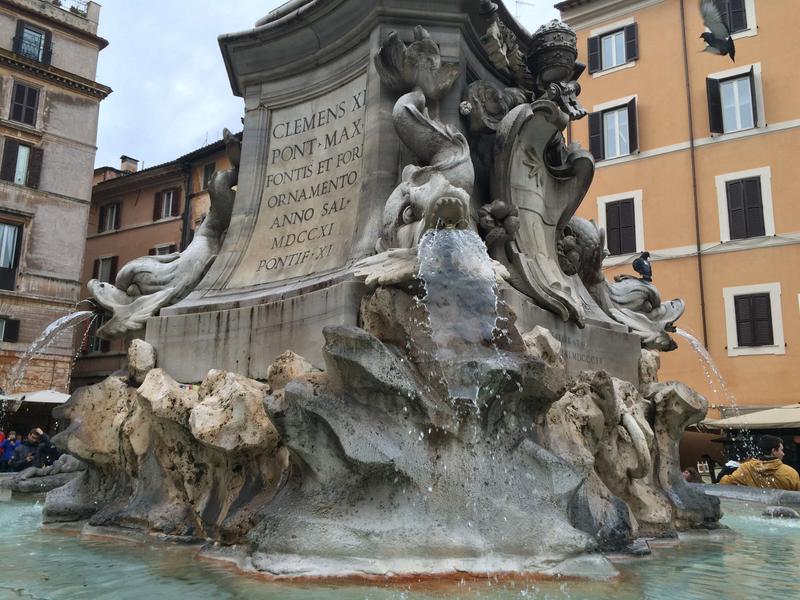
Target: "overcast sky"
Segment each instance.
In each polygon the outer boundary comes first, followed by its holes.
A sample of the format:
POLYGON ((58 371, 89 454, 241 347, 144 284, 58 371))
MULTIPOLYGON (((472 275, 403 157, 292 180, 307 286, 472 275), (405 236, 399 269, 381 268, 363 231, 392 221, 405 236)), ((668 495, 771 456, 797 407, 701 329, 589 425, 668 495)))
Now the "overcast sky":
MULTIPOLYGON (((252 28, 256 21, 285 0, 227 0, 223 2, 203 0, 98 0, 102 6, 98 34, 110 41, 109 46, 100 53, 97 81, 113 88, 113 93, 101 103, 98 134, 96 166, 119 166, 119 155, 126 154, 144 162, 144 168, 166 162, 220 138, 223 127, 239 131, 244 102, 232 94, 217 41, 218 35, 252 28)), ((552 7, 556 0, 516 2, 505 0, 510 10, 517 13, 522 24, 530 31, 559 14, 552 7)))

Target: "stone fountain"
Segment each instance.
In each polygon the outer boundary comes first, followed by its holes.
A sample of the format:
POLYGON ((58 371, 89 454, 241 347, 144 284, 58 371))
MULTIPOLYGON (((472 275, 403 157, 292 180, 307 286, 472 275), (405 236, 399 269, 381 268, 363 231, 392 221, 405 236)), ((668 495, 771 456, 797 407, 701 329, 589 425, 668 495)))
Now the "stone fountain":
POLYGON ((575 33, 557 20, 528 35, 499 2, 457 0, 379 0, 365 10, 362 0, 306 0, 290 2, 261 20, 253 30, 219 38, 234 92, 245 100, 243 141, 228 137, 233 170, 214 175, 210 215, 184 253, 137 259, 121 270, 114 285, 90 282, 96 300, 110 315, 103 334, 130 338, 128 370, 75 393, 58 415, 72 423, 55 441, 88 465, 78 478, 47 496, 46 521, 85 520, 92 531, 134 531, 208 542, 209 553, 237 559, 242 567, 282 578, 512 572, 606 576, 615 572, 603 553, 641 551, 640 538, 675 537, 680 530, 718 527, 719 503, 682 482, 677 445, 685 427, 705 417, 706 401, 680 382, 658 382, 659 353, 676 347, 669 333, 685 308, 681 300, 662 302, 653 283, 629 276, 610 283, 601 274, 605 232, 575 214, 593 178, 594 159, 562 134, 571 120, 583 118, 575 33))

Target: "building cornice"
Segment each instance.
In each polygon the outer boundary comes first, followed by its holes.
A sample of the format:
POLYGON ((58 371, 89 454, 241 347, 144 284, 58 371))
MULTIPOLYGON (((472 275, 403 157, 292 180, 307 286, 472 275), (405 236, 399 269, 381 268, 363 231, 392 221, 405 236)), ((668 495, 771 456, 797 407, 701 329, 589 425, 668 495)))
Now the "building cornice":
MULTIPOLYGON (((56 19, 42 11, 34 10, 24 4, 10 0, 5 0, 5 3, 13 7, 13 11, 18 13, 28 18, 43 21, 52 27, 66 31, 95 45, 101 50, 108 46, 109 41, 93 33, 75 25, 68 23, 66 20, 56 19)), ((66 18, 76 18, 67 12, 66 18)))
POLYGON ((588 28, 605 21, 622 17, 644 8, 664 2, 666 0, 567 0, 556 4, 555 8, 560 11, 562 20, 577 30, 588 28))
POLYGON ((149 170, 133 173, 99 182, 93 186, 93 200, 101 200, 111 195, 123 194, 129 191, 133 191, 160 181, 182 180, 184 172, 180 164, 174 163, 169 163, 149 170))
POLYGON ((101 100, 105 99, 112 91, 110 87, 65 71, 51 65, 45 65, 36 61, 32 61, 6 49, 0 48, 0 64, 33 76, 88 95, 101 100))

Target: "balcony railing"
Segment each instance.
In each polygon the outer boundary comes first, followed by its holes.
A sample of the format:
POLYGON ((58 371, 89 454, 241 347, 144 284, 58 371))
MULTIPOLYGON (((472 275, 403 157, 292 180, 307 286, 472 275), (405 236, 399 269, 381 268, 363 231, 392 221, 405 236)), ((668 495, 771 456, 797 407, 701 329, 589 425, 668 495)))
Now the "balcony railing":
POLYGON ((13 48, 14 52, 26 58, 46 64, 50 64, 52 53, 52 43, 48 43, 43 40, 37 42, 32 40, 19 37, 14 37, 13 42, 13 48))
POLYGON ((63 9, 83 17, 87 17, 87 8, 88 0, 51 0, 52 4, 63 9))

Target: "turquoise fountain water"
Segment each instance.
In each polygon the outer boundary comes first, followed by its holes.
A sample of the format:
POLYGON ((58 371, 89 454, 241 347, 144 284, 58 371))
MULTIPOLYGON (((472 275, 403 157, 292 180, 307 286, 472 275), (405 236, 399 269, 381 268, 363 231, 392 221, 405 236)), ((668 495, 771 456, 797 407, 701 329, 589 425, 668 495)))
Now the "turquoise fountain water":
POLYGON ((652 556, 620 562, 621 577, 608 581, 557 581, 469 580, 447 582, 357 585, 349 583, 319 585, 277 583, 236 573, 219 562, 196 560, 197 548, 167 545, 152 541, 139 542, 80 537, 76 530, 41 529, 41 504, 16 500, 0 504, 0 530, 4 539, 0 547, 0 598, 30 598, 54 600, 95 599, 136 600, 153 597, 205 599, 292 600, 346 600, 500 599, 529 598, 553 600, 704 600, 800 597, 800 580, 796 574, 800 558, 800 521, 772 520, 758 516, 764 507, 727 502, 723 522, 737 532, 670 547, 655 548, 652 556))

